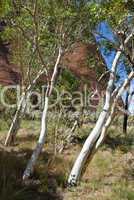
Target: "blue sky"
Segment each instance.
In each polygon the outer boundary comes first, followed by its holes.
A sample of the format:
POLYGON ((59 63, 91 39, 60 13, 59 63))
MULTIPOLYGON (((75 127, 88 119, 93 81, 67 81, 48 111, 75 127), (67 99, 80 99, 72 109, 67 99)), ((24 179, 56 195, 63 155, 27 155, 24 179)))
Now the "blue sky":
MULTIPOLYGON (((99 49, 108 69, 110 70, 114 59, 116 54, 116 49, 115 51, 112 47, 110 50, 106 47, 106 42, 108 41, 116 44, 118 43, 118 39, 114 34, 111 28, 107 22, 105 20, 98 25, 97 26, 95 32, 94 30, 94 35, 99 47, 99 49)), ((119 85, 123 82, 126 77, 127 79, 127 74, 124 57, 123 57, 119 60, 117 68, 118 81, 117 79, 115 86, 119 85)), ((129 112, 132 114, 134 114, 134 94, 131 100, 130 98, 129 112)), ((132 80, 131 83, 130 88, 131 92, 134 91, 134 80, 132 80)), ((122 96, 122 97, 125 102, 126 93, 125 91, 122 96)))
MULTIPOLYGON (((109 41, 116 44, 117 43, 117 39, 113 33, 111 28, 110 27, 107 22, 101 22, 97 27, 95 33, 96 31, 95 37, 97 42, 99 46, 100 51, 103 57, 105 62, 108 69, 111 69, 112 65, 114 59, 116 54, 116 50, 113 49, 109 50, 108 49, 104 43, 105 42, 109 41)), ((122 83, 127 76, 126 68, 124 63, 123 58, 118 62, 117 72, 119 79, 117 83, 122 83)))

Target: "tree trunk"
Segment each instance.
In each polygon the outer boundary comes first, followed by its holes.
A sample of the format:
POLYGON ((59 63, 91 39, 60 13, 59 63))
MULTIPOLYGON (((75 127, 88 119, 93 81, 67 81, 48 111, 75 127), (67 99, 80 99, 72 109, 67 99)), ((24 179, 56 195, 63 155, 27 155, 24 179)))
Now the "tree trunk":
POLYGON ((31 84, 30 84, 22 95, 17 109, 11 125, 6 138, 5 142, 5 146, 8 146, 14 143, 15 141, 16 136, 20 127, 21 121, 22 118, 25 112, 26 105, 26 101, 23 108, 23 105, 26 95, 32 88, 36 83, 40 76, 45 72, 46 72, 46 71, 45 67, 43 70, 40 70, 36 77, 31 84))
POLYGON ((128 77, 128 79, 127 79, 119 90, 115 98, 114 97, 114 102, 113 102, 110 114, 106 122, 104 127, 103 128, 100 136, 97 142, 96 143, 95 149, 97 150, 99 147, 103 142, 106 135, 106 132, 107 130, 114 118, 114 114, 117 102, 119 98, 120 97, 127 86, 133 78, 134 76, 134 72, 131 72, 128 77))
POLYGON ((54 67, 53 73, 51 79, 51 81, 50 86, 48 81, 48 86, 46 91, 45 102, 44 109, 42 115, 41 130, 38 142, 36 146, 35 150, 34 150, 32 155, 25 170, 23 175, 23 179, 24 181, 28 179, 33 172, 34 168, 34 167, 39 156, 41 152, 45 142, 45 140, 47 133, 47 116, 48 106, 49 98, 51 95, 56 78, 58 69, 58 67, 60 60, 62 52, 60 47, 59 49, 59 53, 54 67))
POLYGON ((20 127, 20 125, 21 119, 24 113, 25 108, 24 107, 22 112, 22 108, 25 96, 25 93, 22 94, 22 95, 17 109, 13 120, 7 135, 5 142, 5 146, 9 146, 9 145, 14 143, 16 135, 20 127))
POLYGON ((28 163, 25 171, 24 172, 23 176, 23 180, 27 180, 32 173, 33 173, 34 167, 39 156, 42 150, 43 146, 44 145, 47 132, 47 119, 48 103, 48 97, 45 97, 45 104, 42 116, 41 129, 40 136, 37 144, 35 150, 34 150, 32 155, 31 158, 28 163))
POLYGON ((124 109, 125 109, 124 117, 123 126, 123 133, 126 134, 127 134, 127 128, 128 116, 128 112, 127 114, 128 110, 128 105, 129 101, 128 103, 129 95, 129 93, 128 90, 126 95, 128 95, 126 97, 124 109))
POLYGON ((114 83, 114 79, 117 63, 120 57, 121 53, 121 51, 118 51, 114 60, 112 67, 112 72, 114 73, 111 73, 106 92, 106 97, 105 104, 97 122, 94 128, 91 133, 88 137, 77 159, 74 165, 68 180, 69 185, 76 185, 79 178, 81 174, 82 169, 84 165, 87 160, 87 158, 92 158, 93 153, 95 152, 103 141, 105 136, 105 134, 113 119, 113 116, 116 104, 118 99, 121 95, 123 91, 127 85, 129 81, 133 78, 134 74, 133 72, 131 73, 127 81, 125 81, 122 87, 119 91, 117 95, 113 105, 112 104, 112 109, 111 114, 109 114, 110 110, 110 107, 112 102, 111 98, 112 88, 114 83), (96 149, 93 148, 95 147, 96 149), (96 144, 96 148, 95 146, 96 144))
MULTIPOLYGON (((77 158, 75 163, 73 167, 68 180, 68 184, 71 186, 76 185, 78 180, 79 180, 81 173, 83 167, 86 162, 88 157, 92 154, 93 148, 95 145, 97 141, 100 136, 104 126, 105 126, 105 124, 109 118, 109 114, 112 101, 111 97, 112 91, 114 84, 114 82, 116 71, 118 61, 121 55, 121 52, 123 48, 122 44, 120 48, 120 49, 117 53, 113 62, 111 71, 110 78, 108 84, 107 90, 106 91, 106 95, 105 104, 96 124, 94 128, 88 137, 85 143, 84 144, 82 149, 78 157, 77 158)), ((125 46, 128 42, 133 36, 133 31, 126 39, 124 42, 124 44, 125 46)))
MULTIPOLYGON (((77 159, 73 167, 68 180, 68 184, 71 185, 76 185, 79 178, 81 174, 82 169, 88 157, 92 152, 94 146, 96 142, 100 136, 103 126, 104 126, 109 114, 111 103, 111 97, 112 91, 114 84, 114 82, 116 71, 118 61, 121 55, 121 51, 122 51, 124 47, 121 45, 120 49, 117 53, 113 62, 109 80, 107 89, 106 91, 105 104, 96 124, 94 128, 88 137, 77 159)), ((133 36, 133 31, 126 39, 124 42, 124 45, 126 45, 133 36)))

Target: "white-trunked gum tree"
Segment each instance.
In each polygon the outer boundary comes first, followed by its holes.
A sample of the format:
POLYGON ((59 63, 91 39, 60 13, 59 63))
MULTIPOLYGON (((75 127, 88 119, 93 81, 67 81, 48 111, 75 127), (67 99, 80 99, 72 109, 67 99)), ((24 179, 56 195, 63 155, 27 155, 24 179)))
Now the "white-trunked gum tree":
MULTIPOLYGON (((43 173, 43 188, 47 188, 44 179, 50 175, 50 184, 58 185, 53 176, 53 170, 56 176, 60 174, 59 165, 65 173, 58 179, 64 179, 64 186, 76 186, 81 179, 82 174, 86 171, 87 164, 90 162, 108 135, 112 122, 115 127, 120 125, 113 120, 117 117, 116 112, 124 114, 128 117, 129 113, 125 111, 122 95, 129 88, 134 77, 134 10, 131 5, 132 0, 127 1, 115 0, 109 1, 67 0, 4 0, 0 9, 0 18, 6 22, 6 27, 4 31, 0 31, 0 43, 4 38, 12 44, 9 60, 14 63, 18 71, 20 78, 17 87, 19 87, 20 95, 16 107, 10 110, 10 116, 8 116, 9 124, 6 131, 7 135, 3 137, 5 150, 11 150, 11 160, 13 155, 12 150, 14 148, 16 160, 24 160, 19 179, 24 189, 32 185, 38 187, 38 182, 37 177, 40 178, 40 166, 43 173), (108 50, 108 54, 113 50, 115 54, 109 67, 102 54, 101 49, 101 45, 95 37, 95 30, 102 22, 106 22, 115 37, 115 42, 111 41, 107 37, 102 41, 106 51, 108 50), (117 73, 119 64, 123 61, 126 73, 126 78, 119 84, 117 83, 120 78, 117 73), (32 100, 36 102, 41 100, 37 106, 30 107, 32 100), (84 139, 84 143, 80 152, 78 152, 79 145, 84 139), (55 90, 60 93, 55 104, 55 90), (35 93, 40 95, 40 99, 36 99, 34 95, 35 93), (73 161, 75 153, 79 153, 75 161, 73 161), (133 20, 128 25, 127 23, 133 15, 133 20), (48 167, 52 162, 52 170, 48 167), (38 173, 34 177, 34 171, 38 173), (96 97, 101 99, 94 100, 96 97), (54 107, 50 106, 54 103, 54 107), (34 118, 33 113, 36 115, 34 118)), ((44 189, 40 188, 42 198, 44 198, 44 189)), ((0 61, 0 81, 1 77, 1 59, 0 61)), ((0 186, 5 184, 5 176, 3 182, 0 186)), ((101 32, 97 33, 102 37, 101 32)), ((6 190, 4 188, 4 195, 6 190)))
POLYGON ((112 94, 113 92, 114 94, 114 90, 113 90, 116 79, 116 75, 117 65, 121 55, 126 47, 127 47, 128 43, 133 40, 134 33, 134 29, 127 37, 119 48, 114 59, 112 66, 108 83, 105 95, 105 102, 102 110, 97 121, 95 126, 89 135, 84 144, 81 151, 76 160, 74 164, 68 179, 68 183, 71 187, 72 186, 76 185, 80 178, 83 169, 86 162, 90 161, 94 153, 98 148, 104 139, 107 130, 114 118, 115 106, 116 108, 117 101, 134 76, 133 68, 132 67, 132 71, 128 77, 128 78, 124 83, 120 89, 119 87, 119 92, 116 88, 115 90, 116 92, 115 93, 116 95, 113 99, 112 94))
MULTIPOLYGON (((91 33, 89 27, 93 20, 88 20, 90 15, 87 8, 86 10, 84 6, 78 8, 76 2, 70 2, 69 4, 63 1, 48 1, 36 0, 23 3, 20 1, 16 1, 10 2, 10 8, 6 15, 8 29, 11 33, 11 35, 17 32, 18 39, 17 43, 20 44, 21 41, 21 46, 18 50, 23 52, 23 57, 21 54, 21 62, 18 64, 20 65, 21 83, 20 85, 22 93, 20 100, 17 106, 16 111, 9 129, 5 142, 6 146, 13 144, 19 129, 21 121, 25 114, 27 105, 26 98, 28 93, 32 91, 37 84, 43 74, 46 78, 46 82, 48 81, 48 77, 51 73, 52 70, 51 67, 57 51, 58 46, 62 47, 63 54, 69 49, 70 49, 73 43, 80 40, 85 40, 91 36, 91 33), (81 13, 81 17, 79 17, 79 13, 81 13), (80 25, 83 24, 83 27, 80 25)), ((15 61, 18 59, 14 55, 15 61)), ((18 55, 18 52, 15 53, 18 55)))
POLYGON ((59 48, 59 52, 54 68, 50 83, 48 81, 47 86, 45 97, 45 103, 44 108, 42 113, 41 126, 40 135, 35 149, 34 150, 30 160, 29 161, 23 175, 23 180, 24 180, 28 179, 33 172, 36 162, 41 152, 45 142, 47 131, 47 117, 49 102, 49 97, 51 96, 53 89, 54 85, 58 70, 58 68, 60 61, 62 53, 62 50, 60 46, 59 48))
MULTIPOLYGON (((51 96, 53 89, 58 78, 58 69, 61 64, 61 60, 64 53, 70 49, 72 44, 77 40, 81 40, 84 34, 86 34, 85 38, 91 34, 89 30, 89 26, 90 22, 88 23, 84 20, 89 18, 89 13, 85 14, 85 10, 77 8, 75 2, 70 2, 72 3, 66 5, 66 2, 52 1, 45 1, 35 0, 33 5, 33 1, 30 1, 23 4, 22 3, 14 5, 13 10, 19 9, 19 13, 10 21, 10 18, 9 21, 14 29, 18 29, 28 43, 26 46, 29 50, 29 45, 30 47, 31 54, 29 55, 29 59, 30 64, 27 70, 27 77, 29 84, 25 89, 20 100, 17 110, 7 136, 5 143, 5 145, 11 145, 15 140, 19 127, 18 122, 22 117, 24 113, 21 114, 22 110, 22 105, 26 106, 25 99, 27 93, 32 91, 32 89, 36 84, 42 74, 45 74, 45 79, 43 84, 46 85, 46 90, 44 107, 42 112, 40 133, 38 141, 36 146, 24 172, 23 176, 23 180, 27 180, 33 172, 38 158, 44 146, 45 141, 47 132, 47 124, 49 119, 47 115, 49 106, 49 100, 51 96), (34 64, 37 68, 34 81, 31 80, 32 75, 32 70, 35 72, 34 64), (85 15, 79 18, 79 11, 85 15), (80 24, 83 22, 84 26, 84 31, 80 24), (30 61, 32 59, 32 64, 30 61)), ((22 82, 27 84, 27 80, 22 82)), ((23 113, 25 110, 23 106, 23 113)))

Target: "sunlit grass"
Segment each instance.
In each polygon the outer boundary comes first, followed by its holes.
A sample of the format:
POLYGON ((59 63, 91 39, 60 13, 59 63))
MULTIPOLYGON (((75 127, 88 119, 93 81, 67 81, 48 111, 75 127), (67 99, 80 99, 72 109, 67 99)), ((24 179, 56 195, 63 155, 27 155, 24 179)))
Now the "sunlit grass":
MULTIPOLYGON (((131 161, 131 158, 134 145, 133 138, 134 130, 133 126, 128 128, 128 135, 126 136, 122 134, 122 129, 116 125, 111 126, 108 132, 109 137, 105 142, 105 143, 95 155, 93 159, 88 166, 84 174, 81 182, 77 188, 65 189, 67 177, 84 141, 93 127, 93 125, 85 125, 77 129, 75 134, 80 137, 80 144, 69 145, 61 154, 58 153, 55 155, 53 147, 55 132, 56 122, 50 120, 48 124, 48 136, 42 153, 35 168, 35 171, 30 181, 26 186, 22 181, 22 174, 35 146, 37 141, 40 130, 40 120, 23 120, 17 138, 16 145, 6 152, 1 149, 0 160, 0 200, 27 200, 35 197, 35 199, 39 197, 43 200, 45 194, 50 199, 60 199, 60 194, 58 198, 57 196, 59 192, 63 194, 65 200, 134 200, 133 192, 134 185, 133 181, 134 177, 134 167, 131 161)), ((56 143, 60 143, 61 138, 63 137, 67 127, 61 122, 59 126, 58 134, 64 134, 59 136, 56 143)), ((3 138, 7 132, 7 128, 4 124, 1 131, 3 138)))

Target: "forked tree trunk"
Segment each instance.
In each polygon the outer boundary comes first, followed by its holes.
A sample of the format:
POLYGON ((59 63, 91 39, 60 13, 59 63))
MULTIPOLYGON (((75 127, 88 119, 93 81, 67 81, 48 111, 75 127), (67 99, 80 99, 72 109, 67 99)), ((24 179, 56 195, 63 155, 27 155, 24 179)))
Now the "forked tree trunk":
POLYGON ((33 172, 36 162, 43 148, 45 141, 45 140, 47 133, 47 116, 48 106, 49 98, 51 95, 56 78, 58 69, 58 67, 60 60, 62 52, 60 47, 59 49, 59 52, 54 68, 51 80, 51 84, 49 86, 49 82, 48 85, 45 98, 45 102, 44 109, 42 115, 41 130, 38 142, 37 143, 35 150, 34 150, 32 155, 23 174, 23 179, 24 181, 28 179, 33 172))
MULTIPOLYGON (((93 130, 92 131, 89 135, 85 142, 81 151, 75 162, 71 172, 68 179, 68 184, 71 186, 76 185, 78 180, 79 180, 82 170, 90 154, 92 154, 95 145, 97 141, 101 134, 102 130, 105 125, 106 121, 108 118, 112 101, 111 96, 114 84, 114 81, 116 72, 117 64, 121 55, 121 52, 123 48, 123 46, 121 46, 119 51, 117 53, 113 62, 111 72, 110 77, 106 91, 105 103, 102 111, 100 114, 100 115, 93 130)), ((132 37, 133 37, 133 33, 131 33, 126 39, 124 42, 124 44, 125 46, 132 37)))
POLYGON ((114 119, 115 115, 115 111, 117 104, 117 102, 119 98, 122 94, 126 87, 134 77, 134 72, 131 72, 129 75, 128 79, 125 81, 121 88, 120 87, 118 91, 116 92, 119 92, 115 94, 118 94, 112 97, 115 97, 111 108, 111 111, 108 118, 107 119, 105 125, 104 125, 100 136, 96 142, 94 146, 93 151, 89 154, 88 159, 90 162, 91 160, 92 159, 94 154, 96 153, 99 148, 103 143, 107 135, 107 131, 114 119))
POLYGON ((132 71, 129 75, 127 80, 125 80, 123 85, 122 86, 119 90, 115 98, 114 99, 111 109, 111 111, 107 120, 103 128, 100 136, 97 142, 96 141, 95 149, 96 151, 103 142, 106 136, 106 132, 112 122, 114 118, 114 115, 116 107, 117 102, 120 97, 127 86, 134 77, 134 72, 132 71))
POLYGON ((95 143, 99 137, 104 124, 108 116, 110 108, 111 102, 111 96, 114 84, 114 81, 115 77, 114 73, 116 69, 116 64, 119 58, 121 53, 119 52, 118 52, 115 59, 116 60, 115 64, 112 68, 112 70, 106 93, 106 97, 105 104, 97 122, 94 128, 88 137, 77 159, 74 165, 68 180, 69 185, 76 185, 79 178, 81 174, 82 169, 89 155, 92 151, 93 147, 95 143))
POLYGON ((105 123, 105 124, 102 129, 100 136, 96 142, 92 150, 88 156, 88 160, 91 161, 93 157, 93 156, 97 151, 103 142, 107 135, 107 131, 109 127, 114 119, 115 115, 115 111, 117 104, 118 100, 122 94, 126 87, 134 77, 134 72, 131 72, 129 75, 128 79, 126 80, 125 81, 121 88, 118 88, 118 90, 116 90, 115 94, 111 96, 114 98, 114 99, 112 104, 110 113, 105 123))
MULTIPOLYGON (((118 62, 121 55, 121 53, 124 47, 121 45, 120 49, 117 53, 114 60, 112 65, 112 69, 110 74, 110 78, 108 84, 107 90, 106 91, 106 95, 105 104, 96 124, 94 128, 88 137, 73 167, 68 180, 68 184, 71 185, 76 185, 79 178, 81 174, 82 169, 87 160, 87 159, 92 152, 95 145, 97 141, 101 134, 102 130, 105 125, 106 121, 108 118, 110 110, 111 102, 112 104, 111 98, 112 90, 114 85, 114 81, 117 65, 118 62)), ((126 39, 124 42, 124 45, 126 45, 133 36, 133 31, 126 39)))

